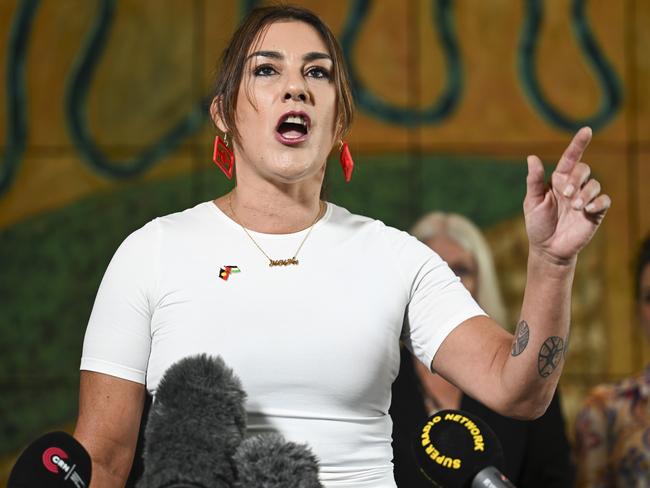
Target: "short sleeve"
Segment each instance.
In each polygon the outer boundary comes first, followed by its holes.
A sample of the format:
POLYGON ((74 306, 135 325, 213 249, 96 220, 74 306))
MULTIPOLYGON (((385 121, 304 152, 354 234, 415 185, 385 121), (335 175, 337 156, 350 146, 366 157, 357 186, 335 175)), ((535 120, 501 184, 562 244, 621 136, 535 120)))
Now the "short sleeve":
POLYGON ((400 266, 409 290, 408 301, 402 335, 402 340, 406 347, 425 365, 430 365, 439 347, 450 332, 457 326, 469 318, 486 314, 476 302, 447 264, 430 248, 413 237, 409 236, 395 253, 400 259, 400 266))
POLYGON ((157 259, 159 247, 158 228, 156 221, 152 221, 126 238, 114 255, 104 275, 95 300, 85 335, 80 369, 103 373, 120 378, 144 384, 151 345, 151 318, 156 301, 157 267, 157 259))

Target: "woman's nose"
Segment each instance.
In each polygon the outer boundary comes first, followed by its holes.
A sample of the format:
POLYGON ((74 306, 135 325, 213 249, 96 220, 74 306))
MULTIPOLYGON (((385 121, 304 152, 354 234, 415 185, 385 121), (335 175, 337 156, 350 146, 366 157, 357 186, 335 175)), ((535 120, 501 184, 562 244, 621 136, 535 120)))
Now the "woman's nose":
POLYGON ((287 91, 284 96, 284 100, 287 101, 291 100, 296 101, 300 101, 305 102, 307 99, 307 95, 304 90, 287 90, 287 91))
POLYGON ((292 101, 307 102, 310 98, 309 94, 305 85, 305 81, 302 76, 298 76, 294 75, 287 79, 287 83, 285 88, 284 101, 292 101))

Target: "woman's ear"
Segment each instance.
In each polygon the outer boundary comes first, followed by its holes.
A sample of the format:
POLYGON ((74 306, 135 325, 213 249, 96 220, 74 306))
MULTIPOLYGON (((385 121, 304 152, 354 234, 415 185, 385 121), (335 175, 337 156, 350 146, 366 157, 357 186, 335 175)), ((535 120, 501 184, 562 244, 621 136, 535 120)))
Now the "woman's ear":
POLYGON ((221 96, 216 96, 212 101, 210 108, 210 114, 213 121, 218 130, 224 133, 228 133, 227 127, 221 115, 221 110, 219 110, 221 105, 221 96))

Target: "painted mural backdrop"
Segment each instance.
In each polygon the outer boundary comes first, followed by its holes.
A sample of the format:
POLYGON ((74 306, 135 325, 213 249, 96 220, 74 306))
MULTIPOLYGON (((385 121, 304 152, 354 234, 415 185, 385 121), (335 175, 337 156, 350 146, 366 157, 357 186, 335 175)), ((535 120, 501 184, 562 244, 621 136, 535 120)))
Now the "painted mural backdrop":
MULTIPOLYGON (((438 209, 460 212, 474 219, 486 232, 495 252, 512 323, 516 321, 525 279, 526 239, 520 212, 525 183, 525 155, 535 152, 552 164, 576 129, 588 123, 596 133, 586 157, 613 198, 614 205, 599 237, 583 252, 576 280, 571 347, 561 385, 566 415, 570 423, 588 387, 639 370, 650 356, 635 322, 631 300, 630 265, 635 244, 650 227, 650 197, 644 186, 650 179, 650 72, 650 3, 641 1, 605 2, 578 0, 419 0, 298 1, 321 14, 340 38, 352 78, 359 113, 349 140, 358 167, 351 184, 345 185, 335 163, 327 176, 328 199, 406 230, 422 212, 438 209)), ((0 433, 0 456, 7 470, 18 450, 41 432, 71 426, 76 414, 79 361, 84 330, 96 289, 109 259, 123 237, 152 218, 208 200, 229 188, 210 160, 213 131, 205 110, 218 57, 242 15, 260 2, 201 0, 3 0, 0 4, 0 111, 0 433)))

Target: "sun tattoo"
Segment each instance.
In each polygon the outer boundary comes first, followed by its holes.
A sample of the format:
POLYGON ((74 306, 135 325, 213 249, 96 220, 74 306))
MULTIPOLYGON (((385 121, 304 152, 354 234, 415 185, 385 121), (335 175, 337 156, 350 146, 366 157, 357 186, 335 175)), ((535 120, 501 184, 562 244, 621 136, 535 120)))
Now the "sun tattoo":
POLYGON ((541 377, 548 377, 558 366, 563 355, 564 343, 563 338, 556 336, 550 336, 542 345, 538 357, 538 371, 541 377))
POLYGON ((522 320, 518 323, 516 328, 515 335, 512 346, 511 355, 516 356, 520 355, 525 349, 527 346, 529 339, 530 332, 529 331, 529 327, 526 321, 522 320))

